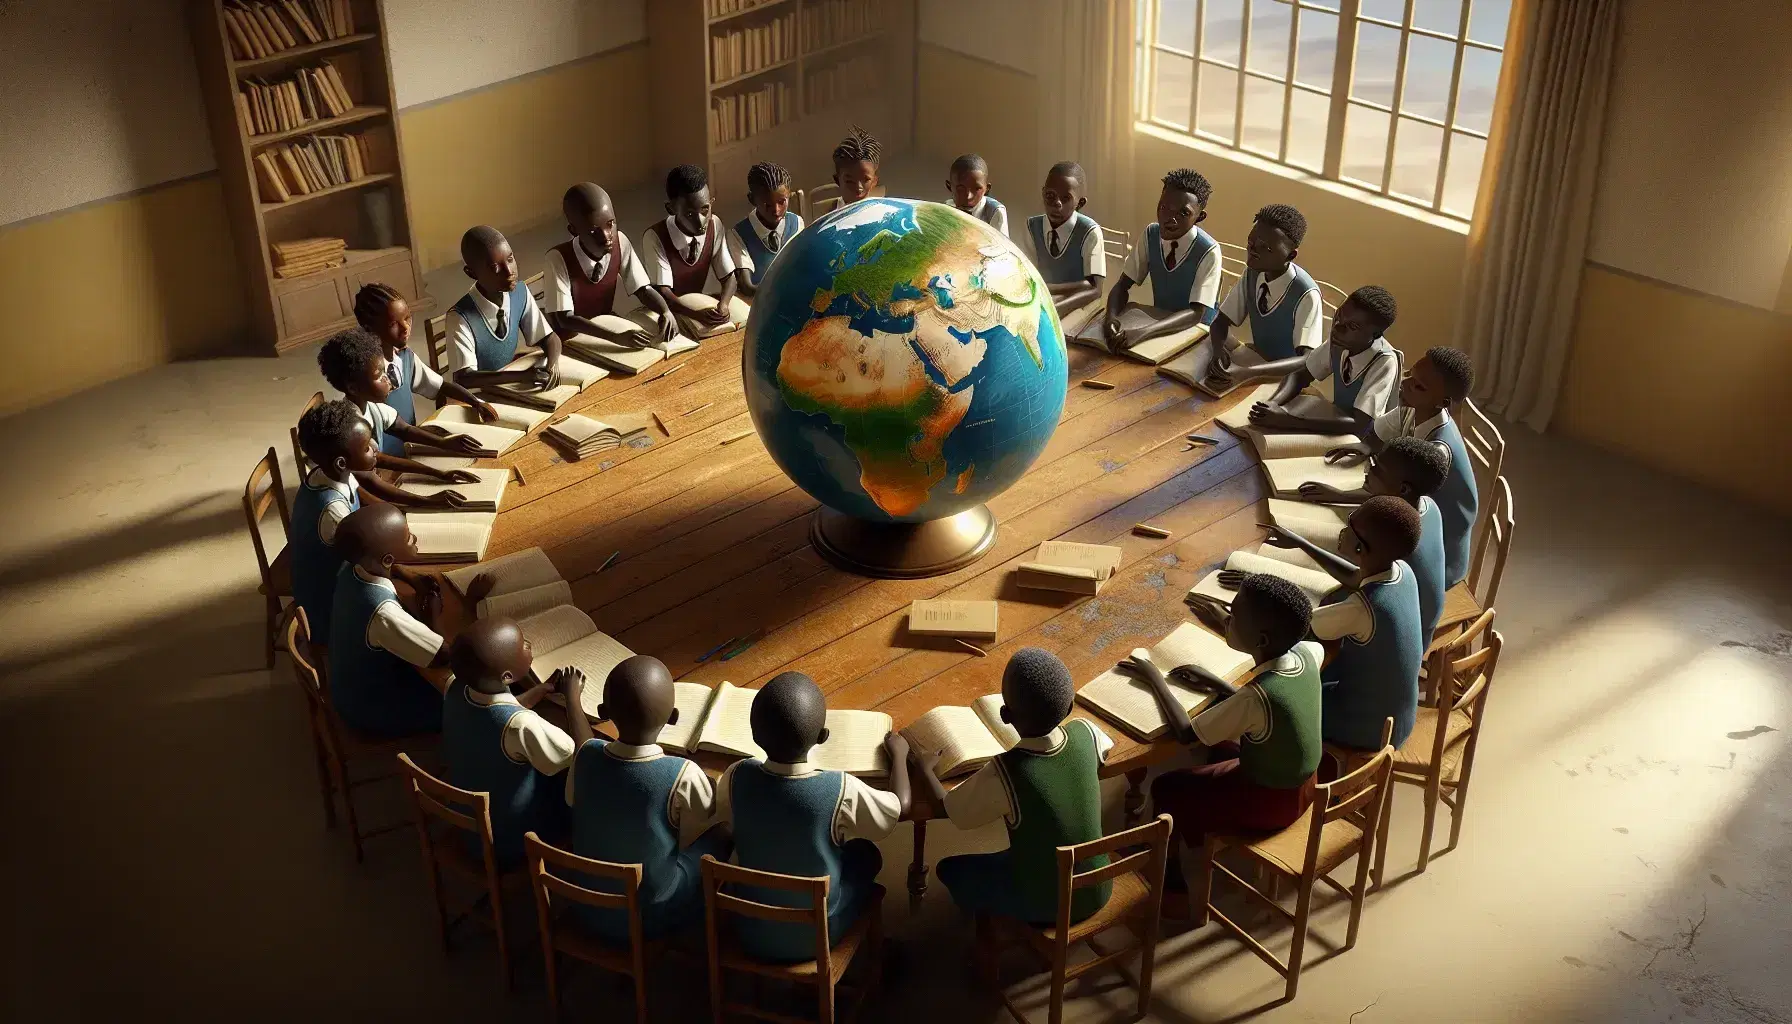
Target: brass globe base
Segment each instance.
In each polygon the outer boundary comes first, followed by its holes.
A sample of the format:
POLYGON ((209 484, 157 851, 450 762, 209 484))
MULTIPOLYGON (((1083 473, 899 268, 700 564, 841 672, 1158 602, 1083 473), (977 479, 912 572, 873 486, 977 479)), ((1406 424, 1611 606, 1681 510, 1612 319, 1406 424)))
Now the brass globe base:
POLYGON ((812 518, 811 539, 815 548, 832 563, 844 570, 873 578, 908 579, 929 577, 949 573, 977 561, 991 549, 997 534, 997 522, 986 506, 980 505, 947 518, 919 523, 873 523, 822 506, 812 518))

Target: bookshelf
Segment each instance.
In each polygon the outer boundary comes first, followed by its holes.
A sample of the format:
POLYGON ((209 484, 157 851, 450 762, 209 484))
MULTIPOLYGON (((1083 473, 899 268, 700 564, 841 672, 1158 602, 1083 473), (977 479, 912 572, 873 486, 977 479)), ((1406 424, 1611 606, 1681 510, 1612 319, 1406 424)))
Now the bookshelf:
POLYGON ((790 167, 798 187, 809 187, 830 179, 830 153, 851 123, 860 124, 884 142, 886 159, 912 146, 915 82, 915 0, 656 0, 648 5, 654 160, 660 172, 685 161, 707 166, 719 213, 745 210, 745 172, 752 163, 769 159, 790 167))
POLYGON ((188 0, 189 19, 216 159, 258 343, 273 354, 315 341, 353 324, 353 295, 364 284, 381 281, 405 295, 419 318, 431 312, 411 243, 411 219, 396 121, 385 17, 381 0, 188 0), (317 259, 320 268, 283 276, 275 248, 320 238, 341 239, 345 246, 317 259))

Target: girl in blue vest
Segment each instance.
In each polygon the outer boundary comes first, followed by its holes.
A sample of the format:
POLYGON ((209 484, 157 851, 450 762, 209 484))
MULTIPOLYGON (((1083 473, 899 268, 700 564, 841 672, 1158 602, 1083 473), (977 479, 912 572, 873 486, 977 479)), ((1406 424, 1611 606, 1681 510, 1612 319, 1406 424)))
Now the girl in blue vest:
MULTIPOLYGON (((479 452, 479 443, 464 435, 451 437, 441 427, 430 425, 420 426, 400 419, 398 411, 386 401, 393 389, 388 363, 379 339, 358 326, 332 336, 321 347, 316 358, 325 380, 355 406, 367 423, 379 452, 377 468, 418 475, 448 482, 471 482, 475 478, 463 471, 441 471, 401 456, 406 443, 429 447, 437 453, 467 456, 479 452)), ((429 502, 369 476, 361 482, 382 499, 414 505, 447 505, 443 502, 429 502)))
MULTIPOLYGON (((489 794, 494 847, 501 871, 523 860, 523 834, 534 830, 546 842, 561 843, 567 816, 562 786, 553 778, 570 767, 576 748, 568 734, 532 710, 552 690, 577 691, 579 669, 566 667, 517 696, 511 688, 532 678, 532 649, 515 622, 503 616, 476 620, 451 645, 449 663, 454 673, 441 707, 442 748, 449 782, 460 789, 489 794)), ((577 704, 569 704, 569 719, 584 720, 577 704)))
POLYGON ((1190 169, 1176 169, 1163 176, 1156 221, 1146 226, 1107 298, 1103 335, 1111 351, 1121 351, 1146 339, 1214 323, 1221 264, 1218 244, 1198 225, 1206 219, 1206 206, 1213 188, 1204 176, 1190 169), (1168 314, 1142 331, 1130 332, 1121 326, 1121 316, 1127 307, 1132 287, 1147 280, 1151 283, 1154 307, 1168 314))
POLYGON ((728 241, 735 254, 735 275, 738 294, 750 300, 775 257, 804 226, 803 218, 789 208, 793 178, 787 169, 777 163, 761 162, 749 168, 747 178, 748 198, 753 210, 730 229, 728 241))
POLYGON ((527 285, 520 278, 512 248, 503 234, 491 226, 478 225, 465 232, 459 245, 465 274, 475 283, 452 307, 447 319, 450 377, 468 389, 515 383, 534 384, 544 388, 557 387, 561 342, 544 317, 527 285), (544 357, 532 366, 515 370, 505 370, 525 345, 540 348, 544 357))
MULTIPOLYGON (((1099 768, 1112 741, 1085 719, 1067 720, 1076 691, 1067 667, 1054 655, 1040 648, 1022 648, 1011 657, 1003 673, 1001 717, 1021 736, 1016 746, 985 765, 948 794, 935 773, 939 752, 917 752, 916 765, 924 784, 955 825, 972 829, 1001 819, 1007 826, 1010 846, 1001 852, 947 857, 938 864, 938 875, 960 909, 973 914, 994 913, 1039 925, 1058 920, 1057 848, 1101 838, 1099 768)), ((1078 890, 1072 898, 1071 919, 1080 922, 1104 906, 1112 887, 1106 882, 1078 890)), ((1105 866, 1104 857, 1076 865, 1080 871, 1105 866)))
POLYGON ((1077 334, 1094 314, 1100 311, 1101 286, 1106 275, 1106 257, 1102 227, 1081 211, 1087 202, 1084 192, 1084 171, 1078 162, 1067 161, 1052 165, 1040 193, 1045 212, 1028 219, 1025 232, 1018 241, 1040 273, 1051 293, 1066 339, 1077 334))
MULTIPOLYGON (((607 676, 598 713, 616 728, 616 741, 595 737, 584 715, 569 715, 569 727, 577 746, 564 795, 572 810, 571 846, 577 855, 613 863, 640 865, 639 905, 645 937, 655 941, 700 923, 705 916, 700 861, 707 854, 725 861, 733 847, 727 829, 720 825, 705 830, 690 845, 681 848, 680 837, 708 825, 715 809, 715 794, 707 775, 692 761, 664 753, 657 741, 662 728, 678 723, 674 681, 663 662, 641 654, 620 662, 607 676)), ((629 942, 629 923, 623 912, 580 906, 580 917, 592 932, 614 945, 629 942)), ((580 707, 582 679, 567 678, 566 706, 580 707)), ((579 882, 602 891, 620 891, 609 880, 585 879, 579 882)))
POLYGON ((989 194, 988 168, 985 159, 975 153, 958 156, 952 163, 946 184, 956 209, 988 224, 1004 236, 1008 235, 1008 218, 1005 206, 989 194))
MULTIPOLYGON (((1400 437, 1422 438, 1443 446, 1449 457, 1449 473, 1432 494, 1443 526, 1446 586, 1453 587, 1465 580, 1470 564, 1472 535, 1479 511, 1478 487, 1462 435, 1450 412, 1453 405, 1466 399, 1473 385, 1473 368, 1468 356, 1455 348, 1436 347, 1427 351, 1401 380, 1398 391, 1400 404, 1357 431, 1361 444, 1332 450, 1327 458, 1349 465, 1400 437)), ((1351 500, 1359 495, 1308 482, 1302 488, 1302 496, 1310 500, 1351 500)))
MULTIPOLYGON (((1263 428, 1321 433, 1346 433, 1384 413, 1394 402, 1401 373, 1401 354, 1382 336, 1395 320, 1398 309, 1391 294, 1377 285, 1359 287, 1337 309, 1327 341, 1318 347, 1284 360, 1270 361, 1250 369, 1253 378, 1283 378, 1279 387, 1267 401, 1256 404, 1250 411, 1250 422, 1263 428), (1329 378, 1332 382, 1332 408, 1296 414, 1284 408, 1310 384, 1329 378)), ((1233 384, 1233 374, 1223 369, 1209 374, 1216 385, 1233 384)))
MULTIPOLYGON (((829 878, 827 921, 830 941, 845 933, 870 904, 882 856, 874 843, 888 834, 909 811, 910 799, 906 741, 894 731, 884 740, 890 763, 890 792, 878 790, 843 772, 814 769, 808 762, 809 749, 827 740, 825 699, 813 679, 799 672, 785 672, 773 678, 754 696, 750 716, 753 739, 766 753, 765 758, 736 762, 717 783, 717 820, 731 824, 737 863, 748 868, 796 876, 829 878)), ((733 921, 739 941, 749 953, 764 960, 788 963, 813 959, 816 937, 807 925, 740 918, 733 921)), ((742 897, 774 905, 801 905, 802 895, 747 886, 742 897)))
POLYGON ((1317 285, 1305 271, 1293 262, 1307 230, 1306 218, 1295 208, 1284 204, 1272 204, 1259 209, 1246 240, 1246 271, 1221 303, 1213 328, 1217 369, 1225 369, 1229 332, 1235 327, 1249 323, 1251 334, 1251 346, 1268 361, 1286 360, 1321 345, 1321 303, 1317 285))
POLYGON ((332 703, 345 725, 374 737, 399 737, 440 731, 443 709, 443 691, 419 670, 444 668, 450 654, 431 624, 439 613, 440 594, 432 575, 412 577, 418 595, 415 609, 405 607, 392 581, 400 563, 415 555, 416 543, 402 512, 397 506, 383 502, 366 505, 343 520, 337 532, 337 545, 345 560, 335 586, 331 616, 328 681, 332 703))
MULTIPOLYGON (((420 396, 440 406, 444 397, 463 403, 474 409, 485 423, 497 422, 498 413, 492 406, 457 383, 445 380, 407 346, 412 330, 412 316, 406 299, 390 286, 378 282, 362 286, 355 296, 354 311, 357 323, 380 341, 387 364, 387 377, 390 389, 383 402, 395 411, 399 424, 416 425, 415 397, 420 396)), ((382 440, 382 451, 395 456, 404 454, 404 442, 397 434, 387 433, 382 440)))

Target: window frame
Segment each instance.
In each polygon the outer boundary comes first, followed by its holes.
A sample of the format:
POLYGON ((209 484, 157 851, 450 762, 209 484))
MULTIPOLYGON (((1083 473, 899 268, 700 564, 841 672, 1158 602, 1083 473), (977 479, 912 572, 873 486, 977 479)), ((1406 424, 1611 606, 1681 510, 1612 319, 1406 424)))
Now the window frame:
POLYGON ((1417 0, 1405 0, 1400 22, 1361 14, 1361 0, 1240 0, 1239 54, 1236 63, 1203 55, 1207 0, 1193 0, 1194 25, 1193 52, 1162 42, 1157 36, 1162 0, 1140 0, 1143 11, 1140 38, 1143 60, 1137 82, 1138 120, 1212 144, 1273 162, 1455 220, 1470 221, 1471 213, 1445 209, 1445 186, 1457 134, 1480 140, 1484 151, 1489 134, 1457 123, 1464 58, 1470 49, 1498 54, 1503 77, 1505 46, 1469 38, 1469 25, 1477 0, 1462 0, 1456 36, 1413 25, 1417 0), (1455 47, 1443 119, 1401 110, 1407 87, 1408 55, 1413 36, 1423 36, 1455 47), (1396 148, 1402 119, 1426 125, 1442 132, 1432 199, 1427 201, 1393 190, 1396 148), (1364 23, 1399 32, 1391 106, 1352 95, 1359 30, 1364 23), (1343 174, 1345 132, 1352 105, 1389 118, 1380 183, 1343 174), (1297 81, 1302 14, 1312 10, 1338 19, 1329 93, 1297 81), (1322 166, 1317 169, 1288 160, 1293 100, 1295 91, 1326 98, 1328 109, 1322 166), (1286 64, 1275 73, 1249 67, 1253 13, 1257 4, 1274 4, 1290 11, 1286 64), (1252 79, 1282 88, 1281 122, 1275 154, 1244 144, 1246 87, 1252 79), (1199 128, 1203 65, 1230 72, 1235 78, 1230 139, 1199 128), (1188 126, 1158 116, 1158 62, 1162 53, 1189 62, 1188 126))

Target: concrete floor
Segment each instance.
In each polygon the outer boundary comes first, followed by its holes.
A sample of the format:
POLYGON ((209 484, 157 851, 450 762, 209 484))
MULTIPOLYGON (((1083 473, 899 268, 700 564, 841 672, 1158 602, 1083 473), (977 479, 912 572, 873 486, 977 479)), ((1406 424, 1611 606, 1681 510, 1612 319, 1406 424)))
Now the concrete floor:
MULTIPOLYGON (((0 432, 0 463, 14 468, 23 494, 0 508, 0 783, 9 826, 0 854, 9 949, 0 959, 0 1018, 23 1021, 252 1017, 258 1019, 540 1020, 546 1005, 526 907, 519 900, 519 992, 502 993, 489 940, 472 935, 445 956, 437 942, 411 834, 373 841, 366 865, 354 865, 343 835, 324 830, 298 694, 285 667, 262 670, 257 580, 238 499, 247 468, 271 445, 285 454, 290 418, 319 383, 309 352, 288 359, 230 359, 166 366, 11 419, 0 432)), ((1314 943, 1297 1001, 1277 1007, 1281 979, 1213 926, 1163 940, 1151 1019, 1166 1021, 1792 1021, 1784 904, 1792 894, 1792 712, 1792 551, 1781 519, 1567 442, 1513 430, 1508 455, 1520 525, 1500 601, 1504 654, 1462 846, 1416 876, 1417 791, 1398 792, 1388 889, 1371 897, 1357 948, 1333 959, 1314 943)), ((996 1020, 996 1002, 971 978, 968 929, 937 887, 914 918, 892 900, 893 973, 872 1019, 996 1020)), ((601 975, 577 971, 566 996, 574 1014, 621 1018, 629 1004, 601 975)), ((706 1011, 701 983, 680 983, 672 966, 653 989, 656 1019, 697 1019, 706 1011)), ((1101 982, 1072 992, 1071 1019, 1108 1020, 1129 1010, 1128 992, 1101 982)), ((886 843, 886 883, 899 893, 909 840, 906 826, 886 843)), ((1000 841, 1000 837, 931 832, 933 856, 1000 841)), ((518 236, 527 273, 553 230, 518 236)), ((1316 915, 1320 935, 1342 936, 1343 914, 1333 907, 1316 915)), ((370 801, 369 818, 403 813, 393 792, 370 801)), ((653 198, 631 192, 626 223, 640 223, 653 198)), ((444 299, 456 294, 454 268, 430 278, 444 299)))

